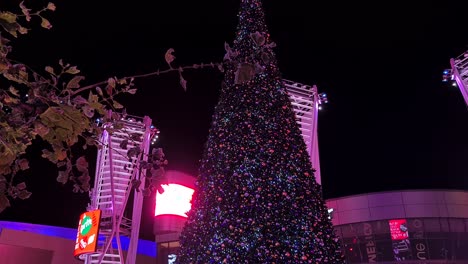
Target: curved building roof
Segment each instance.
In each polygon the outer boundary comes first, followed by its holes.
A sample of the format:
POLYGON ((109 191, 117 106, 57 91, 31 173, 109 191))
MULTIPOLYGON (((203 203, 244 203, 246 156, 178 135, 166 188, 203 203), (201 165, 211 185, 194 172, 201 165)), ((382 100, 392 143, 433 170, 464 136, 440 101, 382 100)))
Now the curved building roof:
POLYGON ((333 216, 332 220, 334 225, 338 225, 368 221, 400 218, 433 217, 464 218, 468 218, 468 191, 460 190, 403 190, 399 191, 392 191, 371 193, 328 199, 326 203, 329 209, 333 209, 333 216))

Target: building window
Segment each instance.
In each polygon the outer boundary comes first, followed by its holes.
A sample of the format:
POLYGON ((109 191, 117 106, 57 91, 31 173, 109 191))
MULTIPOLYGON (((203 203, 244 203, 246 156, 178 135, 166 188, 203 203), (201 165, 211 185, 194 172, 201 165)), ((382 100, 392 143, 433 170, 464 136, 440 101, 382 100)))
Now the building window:
POLYGON ((176 254, 180 246, 179 241, 168 241, 170 242, 165 242, 159 243, 157 247, 157 264, 173 264, 176 262, 177 258, 177 254, 176 254))

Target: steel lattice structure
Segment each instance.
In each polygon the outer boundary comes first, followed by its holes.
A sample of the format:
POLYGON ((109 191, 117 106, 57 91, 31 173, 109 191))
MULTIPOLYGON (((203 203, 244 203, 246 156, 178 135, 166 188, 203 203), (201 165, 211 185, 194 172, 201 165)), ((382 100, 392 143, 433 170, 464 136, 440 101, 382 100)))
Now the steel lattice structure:
POLYGON ((287 91, 296 116, 296 120, 299 125, 310 156, 311 162, 313 167, 316 171, 315 176, 317 183, 321 185, 320 161, 319 156, 318 133, 318 112, 321 106, 320 105, 327 102, 327 98, 325 93, 318 93, 318 89, 316 85, 310 86, 282 79, 287 91))
POLYGON ((444 71, 444 81, 447 81, 449 78, 450 73, 451 75, 451 79, 455 81, 461 92, 467 106, 468 106, 468 50, 459 56, 450 60, 451 67, 451 71, 444 71))
POLYGON ((146 116, 142 118, 128 115, 115 122, 102 124, 103 128, 111 128, 112 134, 105 129, 100 137, 100 146, 98 153, 94 187, 90 195, 91 199, 88 210, 101 209, 101 222, 99 230, 97 253, 85 255, 85 264, 97 263, 120 264, 126 263, 133 264, 136 260, 136 251, 138 242, 143 198, 142 192, 132 191, 133 182, 140 181, 140 186, 145 186, 145 170, 138 167, 141 160, 146 161, 148 156, 151 140, 155 136, 156 130, 151 124, 151 119, 146 116), (129 236, 130 242, 125 260, 120 240, 121 236, 129 236), (137 156, 128 155, 129 150, 136 147, 140 150, 137 156), (128 201, 134 200, 132 204, 128 201), (133 199, 130 198, 133 193, 133 199))

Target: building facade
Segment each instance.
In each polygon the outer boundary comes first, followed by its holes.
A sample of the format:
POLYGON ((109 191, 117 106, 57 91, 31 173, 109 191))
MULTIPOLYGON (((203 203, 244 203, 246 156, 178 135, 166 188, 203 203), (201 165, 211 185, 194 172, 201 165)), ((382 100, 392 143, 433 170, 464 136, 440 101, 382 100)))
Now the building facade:
MULTIPOLYGON (((82 264, 84 261, 76 259, 73 255, 76 241, 77 229, 33 224, 27 223, 0 221, 0 264, 7 264, 82 264)), ((154 264, 156 261, 156 244, 152 241, 143 240, 139 239, 138 244, 136 260, 136 264, 154 264)), ((124 256, 126 256, 130 241, 127 237, 121 236, 121 242, 124 252, 124 256)), ((115 244, 111 247, 117 248, 115 244)))
POLYGON ((358 263, 455 263, 459 264, 468 263, 468 192, 451 190, 407 190, 364 194, 327 200, 327 205, 332 211, 331 215, 336 233, 341 239, 342 245, 347 262, 351 264, 358 263))

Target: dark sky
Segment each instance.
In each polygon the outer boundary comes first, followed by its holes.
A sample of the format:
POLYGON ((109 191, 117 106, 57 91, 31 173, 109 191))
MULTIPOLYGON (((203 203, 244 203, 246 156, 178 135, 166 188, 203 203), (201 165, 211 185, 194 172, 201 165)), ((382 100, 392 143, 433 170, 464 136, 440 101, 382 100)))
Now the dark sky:
MULTIPOLYGON (((379 1, 374 4, 351 2, 290 0, 286 1, 264 1, 267 21, 273 41, 277 43, 276 53, 284 78, 311 85, 316 84, 321 92, 327 92, 329 101, 319 116, 319 138, 322 179, 325 198, 369 192, 397 189, 432 188, 468 189, 468 111, 459 89, 441 82, 442 71, 450 66, 449 60, 468 50, 468 30, 467 7, 453 1, 426 1, 417 5, 406 1, 379 1)), ((165 69, 164 54, 168 48, 175 48, 176 65, 217 62, 224 56, 224 41, 232 43, 236 30, 238 0, 173 1, 114 1, 68 0, 55 3, 58 11, 48 16, 54 27, 49 31, 37 29, 25 38, 15 41, 15 57, 39 70, 62 59, 78 66, 85 75, 87 85, 112 76, 120 77, 165 69)), ((159 145, 164 148, 169 162, 168 169, 178 170, 195 175, 207 135, 214 107, 218 99, 222 75, 213 69, 183 72, 189 84, 186 93, 179 85, 177 73, 137 81, 138 94, 121 99, 130 114, 150 116, 161 131, 159 145)), ((71 187, 56 183, 54 167, 41 164, 40 157, 32 167, 29 183, 33 196, 27 201, 16 202, 0 218, 11 220, 73 227, 87 203, 87 195, 71 194, 71 187)), ((142 234, 150 240, 154 199, 145 202, 142 234)))

